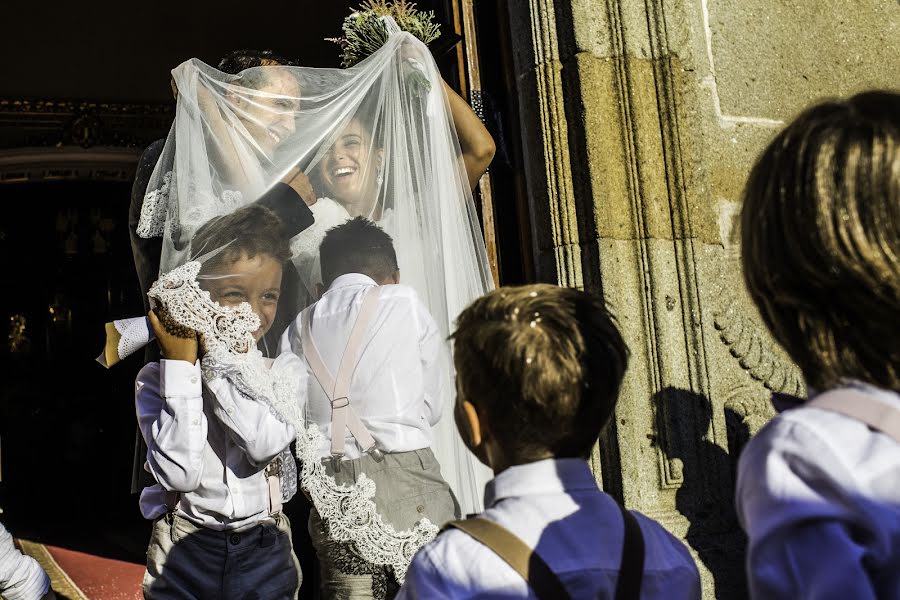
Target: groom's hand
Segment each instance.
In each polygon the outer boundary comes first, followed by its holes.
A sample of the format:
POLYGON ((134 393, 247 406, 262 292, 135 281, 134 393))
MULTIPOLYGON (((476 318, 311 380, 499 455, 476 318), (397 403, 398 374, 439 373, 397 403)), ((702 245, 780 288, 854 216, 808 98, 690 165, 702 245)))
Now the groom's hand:
POLYGON ((313 206, 316 202, 316 193, 307 175, 301 171, 298 167, 293 167, 282 180, 282 182, 288 184, 301 198, 307 206, 313 206))

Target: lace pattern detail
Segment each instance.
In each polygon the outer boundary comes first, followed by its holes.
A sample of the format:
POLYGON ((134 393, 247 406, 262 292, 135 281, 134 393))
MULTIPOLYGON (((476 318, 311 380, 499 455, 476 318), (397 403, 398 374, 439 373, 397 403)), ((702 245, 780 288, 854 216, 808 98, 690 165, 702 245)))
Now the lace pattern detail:
POLYGON ((425 544, 434 539, 440 529, 425 517, 410 530, 397 531, 392 525, 384 522, 374 503, 375 483, 363 473, 353 487, 340 485, 326 473, 318 452, 323 442, 323 436, 316 425, 311 425, 305 430, 306 438, 303 444, 298 444, 298 458, 302 466, 301 473, 302 486, 309 494, 322 520, 327 523, 329 535, 334 541, 351 543, 354 550, 361 559, 373 564, 391 567, 397 580, 402 583, 413 555, 425 544))
POLYGON ((256 346, 252 333, 260 327, 259 318, 252 310, 248 302, 244 302, 235 308, 224 307, 213 301, 207 291, 201 289, 196 279, 202 264, 196 261, 191 261, 161 276, 151 287, 148 296, 161 304, 178 324, 194 330, 204 336, 208 354, 221 349, 228 353, 245 354, 256 346))
POLYGON ((117 320, 113 322, 114 326, 121 336, 117 345, 117 351, 120 359, 123 359, 148 344, 151 338, 151 332, 146 317, 117 320))
POLYGON ((181 228, 192 232, 213 218, 219 216, 228 214, 244 206, 243 195, 240 191, 232 190, 225 190, 220 198, 207 194, 201 194, 195 190, 193 194, 195 203, 181 215, 181 228))
MULTIPOLYGON (((172 219, 171 228, 181 230, 192 232, 214 217, 230 213, 245 205, 242 192, 235 190, 225 190, 220 197, 207 193, 200 193, 193 184, 189 181, 187 194, 191 199, 191 206, 177 219, 172 219)), ((177 186, 171 184, 174 171, 167 171, 163 177, 163 184, 158 188, 147 192, 144 197, 136 233, 143 238, 162 237, 165 231, 167 216, 170 211, 177 215, 177 186)))
POLYGON ((162 186, 146 193, 143 200, 140 217, 136 231, 138 235, 143 238, 161 237, 164 231, 169 202, 169 189, 173 171, 169 171, 164 174, 162 186))

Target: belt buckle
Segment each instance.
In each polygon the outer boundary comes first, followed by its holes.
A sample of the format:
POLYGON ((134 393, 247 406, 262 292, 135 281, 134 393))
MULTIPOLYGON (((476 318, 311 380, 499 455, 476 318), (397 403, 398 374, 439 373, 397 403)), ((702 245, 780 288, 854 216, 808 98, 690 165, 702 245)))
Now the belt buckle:
POLYGON ((345 407, 349 406, 350 402, 348 397, 344 396, 344 397, 335 398, 330 401, 332 408, 335 409, 345 408, 345 407))
POLYGON ((266 477, 280 477, 281 473, 281 462, 279 458, 277 458, 269 463, 265 469, 265 473, 266 477))

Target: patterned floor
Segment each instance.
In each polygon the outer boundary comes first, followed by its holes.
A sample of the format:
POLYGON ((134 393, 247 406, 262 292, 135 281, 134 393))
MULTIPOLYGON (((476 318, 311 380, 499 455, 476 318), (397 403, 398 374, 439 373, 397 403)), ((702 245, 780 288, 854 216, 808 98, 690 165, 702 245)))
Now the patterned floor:
POLYGON ((121 561, 19 539, 18 544, 22 551, 36 559, 50 576, 53 589, 61 600, 138 600, 142 599, 141 584, 144 571, 144 565, 121 561))

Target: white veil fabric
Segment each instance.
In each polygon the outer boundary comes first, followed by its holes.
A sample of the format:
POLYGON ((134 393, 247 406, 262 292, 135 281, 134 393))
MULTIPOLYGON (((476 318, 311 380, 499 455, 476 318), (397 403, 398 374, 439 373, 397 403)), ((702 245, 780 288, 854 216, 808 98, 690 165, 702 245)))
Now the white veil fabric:
MULTIPOLYGON (((210 307, 210 297, 195 280, 204 258, 226 250, 228 245, 210 247, 205 233, 203 247, 196 247, 195 233, 220 217, 248 207, 299 170, 309 176, 318 199, 311 207, 314 223, 290 239, 291 259, 302 285, 292 292, 294 312, 314 301, 321 279, 317 247, 328 229, 359 215, 375 222, 393 238, 402 282, 414 289, 435 320, 445 340, 460 310, 493 287, 483 240, 448 103, 436 65, 426 46, 387 19, 390 36, 384 47, 348 70, 266 66, 249 69, 235 76, 222 73, 195 59, 172 70, 178 93, 176 119, 149 184, 138 229, 140 236, 163 238, 160 276, 154 296, 178 324, 195 329, 207 338, 221 336, 226 340, 209 359, 209 369, 225 364, 251 395, 262 397, 298 427, 297 453, 302 459, 302 486, 317 490, 312 499, 323 517, 328 516, 331 536, 354 542, 371 563, 391 565, 400 580, 414 551, 436 533, 438 523, 421 522, 409 531, 397 531, 371 512, 372 481, 364 481, 352 489, 320 482, 325 476, 316 454, 323 433, 292 407, 298 386, 284 380, 304 375, 262 368, 264 357, 255 349, 245 353, 235 342, 229 315, 246 322, 247 308, 210 307)), ((492 474, 467 451, 455 428, 452 401, 443 406, 443 416, 433 430, 434 454, 464 513, 480 512, 484 485, 492 474)), ((289 208, 277 215, 285 222, 294 214, 289 208)), ((239 336, 250 335, 245 322, 239 336)))

